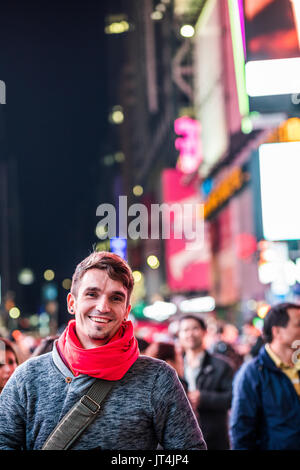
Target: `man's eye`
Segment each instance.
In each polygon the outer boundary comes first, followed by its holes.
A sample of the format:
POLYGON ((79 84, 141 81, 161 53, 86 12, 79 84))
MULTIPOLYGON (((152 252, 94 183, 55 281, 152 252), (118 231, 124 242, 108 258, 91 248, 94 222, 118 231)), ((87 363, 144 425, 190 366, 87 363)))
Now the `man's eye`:
POLYGON ((116 296, 115 298, 114 296, 112 300, 117 302, 121 302, 123 299, 120 297, 116 296))
POLYGON ((95 297, 95 293, 91 292, 92 293, 87 293, 87 296, 94 297, 95 297))

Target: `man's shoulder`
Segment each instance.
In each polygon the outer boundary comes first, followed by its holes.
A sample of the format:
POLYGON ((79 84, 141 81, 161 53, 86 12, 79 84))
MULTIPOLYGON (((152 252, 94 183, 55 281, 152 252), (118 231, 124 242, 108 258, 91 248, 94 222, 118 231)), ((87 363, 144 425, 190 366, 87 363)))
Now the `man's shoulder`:
POLYGON ((135 363, 136 367, 143 369, 147 368, 145 369, 156 371, 160 370, 164 371, 168 371, 173 369, 171 366, 164 361, 160 359, 155 358, 144 355, 140 355, 136 361, 135 363))
POLYGON ((174 375, 176 375, 175 369, 165 362, 165 361, 147 356, 143 355, 140 355, 128 372, 135 375, 143 375, 148 377, 152 377, 153 379, 161 377, 169 378, 173 379, 174 375))
POLYGON ((240 383, 246 381, 252 382, 253 381, 258 381, 261 368, 261 362, 258 357, 255 357, 243 363, 237 371, 235 375, 234 379, 236 383, 240 383))
POLYGON ((51 365, 52 357, 52 353, 50 352, 40 356, 34 357, 29 358, 19 365, 15 371, 15 374, 22 377, 22 376, 26 375, 26 376, 30 375, 34 376, 35 375, 39 375, 42 370, 45 374, 51 365))

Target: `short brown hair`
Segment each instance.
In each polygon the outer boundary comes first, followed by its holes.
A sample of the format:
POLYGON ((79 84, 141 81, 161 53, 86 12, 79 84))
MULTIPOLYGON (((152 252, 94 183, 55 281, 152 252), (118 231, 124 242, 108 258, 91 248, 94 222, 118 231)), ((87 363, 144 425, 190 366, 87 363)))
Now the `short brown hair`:
POLYGON ((102 251, 100 252, 94 252, 78 264, 72 277, 71 294, 77 297, 79 283, 85 273, 91 269, 95 269, 106 270, 109 277, 113 280, 121 282, 123 286, 127 289, 127 304, 128 304, 133 289, 134 281, 131 269, 125 260, 113 253, 102 251))
POLYGON ((288 323, 290 319, 288 312, 289 309, 300 309, 300 305, 295 303, 287 302, 283 302, 285 303, 280 303, 275 305, 271 307, 264 319, 263 329, 262 336, 265 343, 271 343, 273 340, 272 326, 279 326, 284 328, 287 327, 288 323))

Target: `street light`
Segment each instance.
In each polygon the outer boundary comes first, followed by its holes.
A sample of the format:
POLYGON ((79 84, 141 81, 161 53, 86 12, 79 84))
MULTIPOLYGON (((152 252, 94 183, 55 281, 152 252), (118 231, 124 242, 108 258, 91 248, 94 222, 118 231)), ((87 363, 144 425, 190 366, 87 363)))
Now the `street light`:
POLYGON ((187 25, 183 25, 180 29, 180 35, 186 38, 190 38, 194 36, 195 30, 193 26, 191 25, 185 24, 187 25))

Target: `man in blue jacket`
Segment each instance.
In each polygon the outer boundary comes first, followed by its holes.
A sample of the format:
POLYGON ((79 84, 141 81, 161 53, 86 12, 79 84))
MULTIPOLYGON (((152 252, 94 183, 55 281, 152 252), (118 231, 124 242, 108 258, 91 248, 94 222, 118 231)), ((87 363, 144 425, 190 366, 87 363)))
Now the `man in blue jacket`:
POLYGON ((235 376, 233 387, 233 397, 230 421, 230 435, 232 450, 252 449, 269 450, 287 450, 300 449, 300 355, 300 305, 289 303, 281 303, 271 308, 264 320, 263 335, 266 344, 260 349, 258 356, 243 365, 235 376))

